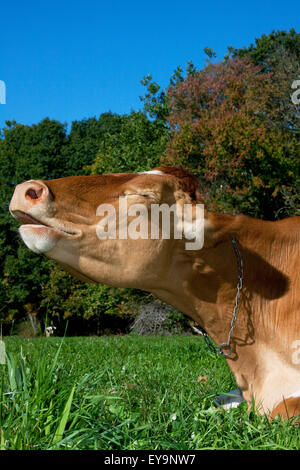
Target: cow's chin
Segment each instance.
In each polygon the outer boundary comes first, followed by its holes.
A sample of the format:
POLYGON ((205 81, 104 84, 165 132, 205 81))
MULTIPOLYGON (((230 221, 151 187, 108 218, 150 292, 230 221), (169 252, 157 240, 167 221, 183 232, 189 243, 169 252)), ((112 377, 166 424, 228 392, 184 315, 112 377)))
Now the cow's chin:
POLYGON ((67 235, 60 231, 59 230, 42 225, 30 224, 26 224, 19 227, 19 232, 22 239, 26 246, 33 252, 38 254, 47 253, 53 249, 56 245, 59 240, 67 235))

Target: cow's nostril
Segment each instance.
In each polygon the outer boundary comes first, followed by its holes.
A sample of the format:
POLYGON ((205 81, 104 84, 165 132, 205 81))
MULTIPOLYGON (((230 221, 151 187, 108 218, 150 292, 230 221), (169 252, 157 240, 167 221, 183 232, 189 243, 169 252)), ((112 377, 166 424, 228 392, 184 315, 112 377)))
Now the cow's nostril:
POLYGON ((41 196, 43 192, 43 188, 38 189, 30 188, 26 191, 25 196, 26 198, 33 199, 39 199, 41 196))

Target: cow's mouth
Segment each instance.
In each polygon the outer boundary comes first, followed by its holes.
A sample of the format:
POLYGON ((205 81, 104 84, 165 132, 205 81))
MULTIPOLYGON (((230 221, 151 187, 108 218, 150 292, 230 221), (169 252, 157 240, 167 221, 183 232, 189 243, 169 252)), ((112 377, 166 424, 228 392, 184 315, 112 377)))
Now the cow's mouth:
POLYGON ((12 211, 14 217, 24 225, 29 225, 39 227, 43 227, 48 228, 48 229, 57 231, 69 236, 73 236, 78 235, 80 231, 72 229, 59 225, 54 226, 50 225, 49 224, 38 220, 31 215, 19 210, 16 210, 12 211))

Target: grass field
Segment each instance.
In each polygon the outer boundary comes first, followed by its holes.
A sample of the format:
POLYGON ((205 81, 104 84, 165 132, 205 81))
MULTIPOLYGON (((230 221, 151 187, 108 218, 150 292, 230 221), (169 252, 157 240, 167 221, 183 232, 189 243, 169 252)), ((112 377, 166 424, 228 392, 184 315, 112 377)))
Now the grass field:
POLYGON ((266 418, 247 412, 244 404, 229 412, 218 410, 213 404, 213 396, 237 387, 223 357, 214 357, 199 337, 138 337, 129 335, 121 337, 38 338, 27 340, 12 337, 4 338, 7 355, 7 365, 0 365, 0 449, 82 449, 131 450, 258 449, 300 449, 300 428, 278 421, 269 424, 266 418), (207 379, 197 380, 205 375, 207 379))

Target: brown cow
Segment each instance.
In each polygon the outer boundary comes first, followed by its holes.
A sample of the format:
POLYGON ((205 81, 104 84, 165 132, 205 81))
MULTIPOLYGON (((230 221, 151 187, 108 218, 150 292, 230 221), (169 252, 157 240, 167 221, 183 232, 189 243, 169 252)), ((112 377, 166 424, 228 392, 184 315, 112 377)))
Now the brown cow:
POLYGON ((10 204, 10 212, 23 223, 19 230, 24 243, 34 252, 41 253, 57 261, 69 272, 85 281, 98 282, 121 287, 135 287, 151 292, 163 301, 174 306, 199 324, 213 339, 217 345, 227 342, 232 322, 237 321, 230 339, 230 347, 222 350, 229 354, 226 358, 244 398, 250 406, 253 398, 259 411, 273 416, 292 417, 300 412, 300 297, 299 286, 300 218, 294 217, 274 222, 260 220, 240 215, 235 216, 205 211, 204 228, 204 247, 187 251, 184 238, 116 238, 99 239, 97 228, 104 215, 97 210, 101 204, 110 204, 117 210, 121 196, 129 208, 138 202, 151 211, 152 204, 163 204, 181 206, 188 203, 194 207, 201 202, 197 180, 180 169, 160 167, 149 172, 134 174, 118 174, 70 177, 47 181, 31 180, 17 186, 10 204), (238 300, 237 284, 242 276, 242 289, 238 300), (238 318, 232 318, 236 302, 239 309, 238 318), (244 272, 238 276, 242 263, 244 272))

